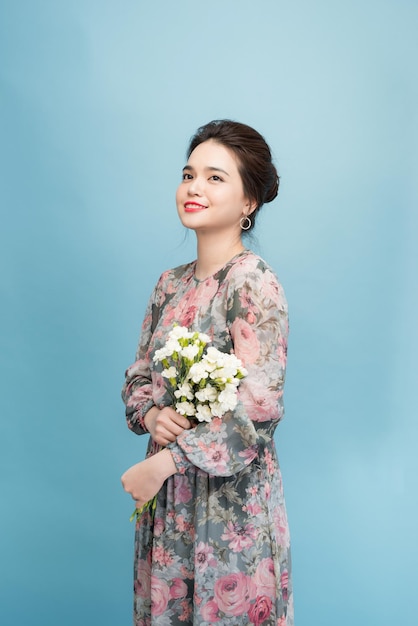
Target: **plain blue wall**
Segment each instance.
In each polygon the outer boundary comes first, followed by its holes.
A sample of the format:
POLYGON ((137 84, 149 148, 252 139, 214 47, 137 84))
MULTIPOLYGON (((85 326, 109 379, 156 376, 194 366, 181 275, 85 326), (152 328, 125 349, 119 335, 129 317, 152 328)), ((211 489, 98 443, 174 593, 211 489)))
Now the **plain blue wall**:
POLYGON ((291 330, 285 420, 276 431, 292 532, 297 626, 411 626, 416 624, 418 488, 416 383, 417 257, 417 3, 411 0, 224 1, 108 1, 0 0, 1 350, 1 465, 0 624, 7 626, 130 625, 133 527, 127 522, 133 505, 118 483, 121 472, 144 455, 145 438, 137 438, 127 430, 119 394, 125 368, 131 363, 148 294, 163 269, 194 258, 194 234, 185 238, 176 216, 174 197, 189 137, 200 123, 227 116, 254 125, 271 143, 283 180, 278 200, 265 207, 254 248, 274 266, 285 287, 290 304, 291 330))

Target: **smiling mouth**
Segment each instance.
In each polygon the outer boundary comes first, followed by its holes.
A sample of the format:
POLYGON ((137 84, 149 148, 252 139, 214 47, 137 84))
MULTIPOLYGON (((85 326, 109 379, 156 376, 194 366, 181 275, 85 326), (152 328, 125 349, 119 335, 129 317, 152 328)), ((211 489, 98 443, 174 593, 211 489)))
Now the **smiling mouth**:
POLYGON ((184 206, 185 213, 186 212, 198 212, 206 209, 207 208, 206 206, 195 203, 186 203, 184 206))

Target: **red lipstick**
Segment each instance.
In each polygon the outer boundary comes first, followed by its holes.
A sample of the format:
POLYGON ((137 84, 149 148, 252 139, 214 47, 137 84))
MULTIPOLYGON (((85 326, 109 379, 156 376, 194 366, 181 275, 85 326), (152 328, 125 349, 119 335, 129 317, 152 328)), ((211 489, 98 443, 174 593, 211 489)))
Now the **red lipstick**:
POLYGON ((195 202, 188 202, 184 204, 184 208, 185 212, 198 212, 207 208, 206 206, 195 202))

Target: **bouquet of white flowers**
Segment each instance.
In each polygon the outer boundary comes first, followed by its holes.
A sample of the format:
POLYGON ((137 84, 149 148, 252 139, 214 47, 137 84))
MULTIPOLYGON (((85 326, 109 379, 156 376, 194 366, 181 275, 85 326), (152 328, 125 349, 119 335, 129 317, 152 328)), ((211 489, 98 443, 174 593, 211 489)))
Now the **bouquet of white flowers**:
MULTIPOLYGON (((173 400, 173 406, 177 412, 191 419, 200 422, 208 422, 214 417, 222 417, 226 412, 235 408, 237 403, 237 389, 242 379, 247 375, 247 370, 243 366, 240 360, 233 354, 224 353, 213 347, 205 348, 211 339, 208 335, 194 331, 190 331, 185 327, 175 325, 168 335, 165 345, 154 353, 153 362, 162 364, 164 368, 161 375, 168 380, 170 387, 168 388, 173 400)), ((139 518, 144 511, 148 509, 154 514, 157 496, 140 508, 135 510, 131 517, 131 522, 135 517, 139 518)))
POLYGON ((208 422, 214 417, 221 417, 228 411, 234 409, 237 403, 237 389, 241 380, 248 374, 240 360, 233 354, 224 353, 213 347, 205 349, 211 338, 203 333, 190 331, 185 327, 175 325, 170 332, 164 347, 156 351, 153 359, 155 363, 162 363, 163 367, 162 376, 170 382, 170 392, 173 398, 173 406, 177 412, 191 419, 208 422))

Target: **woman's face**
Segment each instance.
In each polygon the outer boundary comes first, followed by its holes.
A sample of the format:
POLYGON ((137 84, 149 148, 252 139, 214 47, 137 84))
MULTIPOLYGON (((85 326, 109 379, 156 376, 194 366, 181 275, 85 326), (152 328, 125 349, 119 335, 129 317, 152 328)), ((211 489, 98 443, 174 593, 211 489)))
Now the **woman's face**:
POLYGON ((251 204, 245 196, 236 158, 230 150, 213 140, 209 140, 195 147, 183 171, 183 179, 177 190, 176 197, 177 208, 180 219, 184 226, 198 232, 237 233, 241 232, 239 221, 242 216, 250 213, 251 204))

